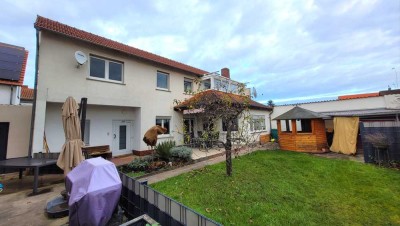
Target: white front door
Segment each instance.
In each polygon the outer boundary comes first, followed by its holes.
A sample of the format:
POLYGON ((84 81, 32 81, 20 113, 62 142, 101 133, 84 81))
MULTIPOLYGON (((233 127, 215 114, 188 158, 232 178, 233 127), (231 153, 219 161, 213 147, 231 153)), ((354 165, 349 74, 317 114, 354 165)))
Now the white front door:
POLYGON ((118 120, 114 121, 113 122, 113 145, 112 149, 113 155, 114 156, 133 153, 131 152, 132 142, 132 128, 133 124, 132 121, 118 120))

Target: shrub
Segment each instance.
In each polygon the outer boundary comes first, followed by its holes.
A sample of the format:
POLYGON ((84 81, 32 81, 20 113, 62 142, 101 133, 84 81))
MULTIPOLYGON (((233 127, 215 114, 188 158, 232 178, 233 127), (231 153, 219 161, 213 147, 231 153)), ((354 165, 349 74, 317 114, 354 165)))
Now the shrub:
POLYGON ((175 147, 170 150, 171 157, 181 159, 185 161, 190 161, 192 158, 192 149, 185 146, 181 146, 179 147, 175 147))
POLYGON ((168 141, 161 142, 161 143, 156 145, 155 149, 157 157, 163 160, 168 161, 169 161, 170 157, 171 157, 171 153, 170 152, 171 148, 175 147, 175 141, 170 140, 168 141))
POLYGON ((137 158, 135 159, 130 163, 128 165, 129 168, 135 171, 144 171, 148 169, 150 165, 150 159, 147 157, 143 157, 145 158, 137 158))

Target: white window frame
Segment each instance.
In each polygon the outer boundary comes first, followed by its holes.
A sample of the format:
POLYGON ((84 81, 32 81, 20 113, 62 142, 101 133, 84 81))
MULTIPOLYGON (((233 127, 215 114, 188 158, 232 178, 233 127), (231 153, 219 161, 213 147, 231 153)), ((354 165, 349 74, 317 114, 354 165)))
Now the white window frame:
POLYGON ((90 145, 90 121, 91 120, 87 119, 85 121, 85 130, 83 136, 85 145, 88 146, 90 145))
POLYGON ((166 72, 161 71, 157 71, 156 76, 156 89, 160 90, 169 91, 170 89, 170 74, 166 72), (158 76, 159 72, 161 74, 163 74, 167 76, 167 88, 162 87, 158 87, 158 76))
POLYGON ((250 131, 253 132, 265 131, 266 129, 266 122, 265 115, 251 115, 250 127, 250 131), (263 128, 259 129, 256 130, 254 127, 256 119, 257 120, 259 120, 262 119, 264 120, 264 123, 263 128))
POLYGON ((158 137, 167 137, 171 136, 172 132, 171 130, 172 122, 171 118, 173 117, 170 116, 156 116, 156 118, 155 122, 157 122, 157 120, 162 120, 161 123, 161 127, 162 127, 166 128, 164 126, 165 120, 169 120, 169 129, 168 133, 158 135, 158 137))
POLYGON ((89 69, 88 78, 95 80, 105 81, 115 83, 119 83, 123 84, 124 80, 124 63, 119 61, 113 60, 98 56, 94 55, 90 55, 89 58, 89 62, 91 62, 91 58, 94 58, 105 61, 105 76, 106 77, 102 78, 91 76, 90 67, 91 67, 91 63, 89 63, 89 69), (109 78, 109 66, 110 62, 118 64, 122 65, 121 66, 121 81, 110 79, 109 78))
POLYGON ((184 92, 187 93, 193 92, 193 79, 185 78, 184 79, 184 92), (185 90, 185 84, 186 82, 190 82, 191 86, 190 84, 190 90, 185 90))

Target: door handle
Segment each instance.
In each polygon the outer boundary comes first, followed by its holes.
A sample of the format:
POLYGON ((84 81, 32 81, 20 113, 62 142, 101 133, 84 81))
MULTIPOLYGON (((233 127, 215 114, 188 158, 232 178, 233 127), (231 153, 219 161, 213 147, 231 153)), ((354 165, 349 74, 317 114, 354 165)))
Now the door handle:
POLYGON ((114 139, 116 139, 116 134, 114 134, 114 139))

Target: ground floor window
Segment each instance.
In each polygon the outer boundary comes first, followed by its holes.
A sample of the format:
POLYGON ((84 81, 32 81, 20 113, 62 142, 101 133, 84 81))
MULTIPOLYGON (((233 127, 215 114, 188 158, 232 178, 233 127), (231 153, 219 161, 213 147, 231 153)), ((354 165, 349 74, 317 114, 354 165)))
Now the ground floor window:
POLYGON ((250 129, 252 131, 258 131, 265 130, 266 128, 265 120, 265 116, 263 115, 253 115, 251 116, 250 129))
MULTIPOLYGON (((238 118, 237 118, 233 120, 232 131, 238 131, 238 118)), ((223 119, 222 120, 222 125, 223 131, 227 131, 227 127, 228 125, 227 120, 223 119)))
POLYGON ((84 137, 84 142, 86 146, 89 146, 90 144, 90 120, 85 120, 85 124, 84 137))
POLYGON ((164 134, 170 134, 170 125, 171 117, 161 116, 157 116, 156 119, 156 125, 158 125, 162 127, 167 129, 167 132, 164 134))

